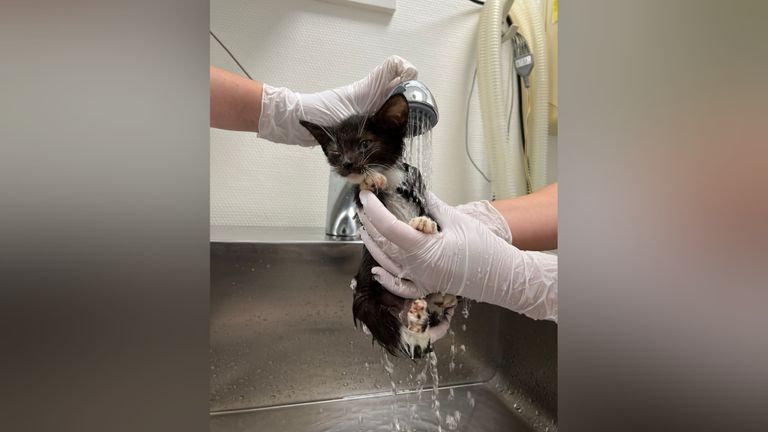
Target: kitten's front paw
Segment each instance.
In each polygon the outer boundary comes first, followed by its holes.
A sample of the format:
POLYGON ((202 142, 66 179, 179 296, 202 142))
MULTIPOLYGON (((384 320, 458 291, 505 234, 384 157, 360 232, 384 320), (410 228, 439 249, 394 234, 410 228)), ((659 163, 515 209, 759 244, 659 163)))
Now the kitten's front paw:
POLYGON ((438 232, 436 222, 425 216, 419 216, 410 220, 409 225, 417 230, 422 232, 426 234, 433 234, 438 232))
POLYGON ((360 185, 360 188, 364 190, 368 190, 372 191, 381 190, 385 188, 387 184, 387 178, 382 174, 375 172, 371 174, 367 174, 360 185))

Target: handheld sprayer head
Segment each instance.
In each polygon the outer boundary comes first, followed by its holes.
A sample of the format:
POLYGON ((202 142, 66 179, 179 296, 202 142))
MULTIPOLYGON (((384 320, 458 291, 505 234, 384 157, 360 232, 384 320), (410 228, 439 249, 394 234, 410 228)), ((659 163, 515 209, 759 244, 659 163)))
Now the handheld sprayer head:
POLYGON ((434 97, 431 92, 421 81, 415 80, 409 80, 401 83, 393 89, 389 96, 397 94, 403 94, 407 99, 409 106, 409 128, 408 132, 409 136, 416 136, 421 135, 432 129, 438 122, 439 116, 437 106, 434 97))

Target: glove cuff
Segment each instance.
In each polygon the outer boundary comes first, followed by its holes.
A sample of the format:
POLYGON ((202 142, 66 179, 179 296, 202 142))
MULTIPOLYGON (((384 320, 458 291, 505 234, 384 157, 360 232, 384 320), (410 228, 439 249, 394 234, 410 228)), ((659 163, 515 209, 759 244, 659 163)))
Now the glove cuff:
POLYGON ((487 210, 488 218, 493 219, 496 227, 497 235, 506 241, 510 244, 512 244, 513 238, 511 231, 507 222, 503 215, 487 200, 480 201, 487 210))
POLYGON ((310 133, 299 123, 299 119, 304 117, 300 94, 296 93, 285 87, 273 87, 263 83, 261 111, 258 136, 262 138, 273 142, 306 146, 311 146, 316 144, 310 133))
POLYGON ((486 200, 482 200, 461 205, 456 207, 457 210, 479 221, 488 228, 498 237, 502 239, 507 243, 512 244, 512 234, 505 218, 492 206, 490 202, 486 200))

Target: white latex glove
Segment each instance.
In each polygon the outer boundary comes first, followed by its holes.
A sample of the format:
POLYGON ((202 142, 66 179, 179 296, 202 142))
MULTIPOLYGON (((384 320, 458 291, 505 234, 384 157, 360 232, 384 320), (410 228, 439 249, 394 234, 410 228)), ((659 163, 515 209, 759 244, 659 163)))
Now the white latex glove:
POLYGON ((402 57, 392 55, 366 77, 352 84, 334 89, 312 94, 300 94, 283 87, 278 88, 263 84, 262 109, 259 121, 259 137, 278 143, 295 144, 314 147, 317 143, 308 130, 300 125, 299 120, 305 120, 323 126, 336 124, 354 114, 372 115, 384 102, 392 90, 401 82, 417 78, 418 73, 415 67, 402 57))
POLYGON ((441 232, 434 234, 421 233, 393 216, 370 191, 361 191, 359 195, 364 208, 359 216, 365 228, 361 235, 367 249, 381 266, 373 269, 374 278, 393 293, 405 298, 418 298, 434 292, 448 293, 498 305, 534 318, 557 321, 558 314, 557 291, 557 256, 540 252, 521 251, 496 235, 482 223, 444 203, 431 193, 427 194, 427 210, 441 226, 441 232))
POLYGON ((486 200, 472 202, 453 207, 458 211, 475 219, 492 231, 498 237, 506 241, 507 243, 512 244, 512 235, 509 226, 503 216, 486 200))

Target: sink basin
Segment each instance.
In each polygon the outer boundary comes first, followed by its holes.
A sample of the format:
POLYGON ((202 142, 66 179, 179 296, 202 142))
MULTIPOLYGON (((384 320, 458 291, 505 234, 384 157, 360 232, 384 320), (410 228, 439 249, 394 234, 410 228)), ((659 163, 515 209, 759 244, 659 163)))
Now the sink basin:
POLYGON ((515 431, 556 430, 556 363, 557 326, 549 322, 538 322, 492 305, 470 302, 464 307, 460 305, 451 326, 453 334, 435 343, 436 365, 439 379, 436 391, 425 360, 415 361, 385 356, 369 336, 354 327, 351 312, 352 292, 349 285, 361 258, 361 241, 335 241, 324 236, 323 229, 211 227, 210 360, 210 430, 215 431, 391 431, 396 422, 401 430, 515 431), (391 377, 382 365, 391 361, 394 367, 391 377), (393 397, 393 381, 398 395, 393 397))

